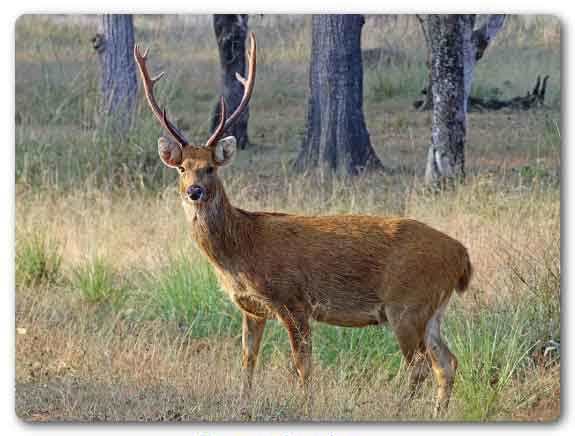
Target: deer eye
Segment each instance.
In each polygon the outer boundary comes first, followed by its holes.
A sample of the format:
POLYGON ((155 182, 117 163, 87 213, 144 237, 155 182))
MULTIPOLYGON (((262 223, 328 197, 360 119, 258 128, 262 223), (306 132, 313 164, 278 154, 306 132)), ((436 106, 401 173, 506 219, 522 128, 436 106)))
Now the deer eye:
POLYGON ((206 173, 208 174, 212 174, 214 171, 214 167, 210 166, 206 168, 206 173))
POLYGON ((183 174, 185 172, 185 168, 182 166, 178 166, 177 168, 180 174, 183 174))

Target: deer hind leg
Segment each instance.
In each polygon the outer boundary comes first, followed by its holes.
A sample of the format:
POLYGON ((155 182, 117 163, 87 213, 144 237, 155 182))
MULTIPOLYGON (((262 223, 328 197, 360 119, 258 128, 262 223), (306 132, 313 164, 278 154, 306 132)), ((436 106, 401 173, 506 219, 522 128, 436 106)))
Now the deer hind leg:
POLYGON ((265 326, 266 320, 262 318, 255 318, 243 312, 242 337, 242 360, 243 374, 241 394, 240 396, 242 411, 247 411, 247 407, 251 390, 254 370, 256 363, 265 326))
POLYGON ((456 357, 450 351, 441 338, 440 329, 441 318, 445 305, 438 310, 428 322, 426 331, 425 342, 428 353, 430 357, 433 371, 438 385, 436 403, 434 411, 435 416, 438 417, 446 411, 448 406, 453 386, 456 370, 458 365, 456 357))
POLYGON ((311 385, 311 356, 312 352, 311 331, 308 318, 304 312, 292 310, 283 310, 278 313, 278 316, 283 323, 287 331, 291 347, 293 362, 299 376, 300 382, 304 390, 305 398, 305 408, 307 416, 311 415, 313 397, 311 385))
POLYGON ((393 330, 407 365, 410 370, 410 384, 408 394, 406 399, 411 400, 416 394, 423 383, 430 373, 431 361, 426 352, 425 339, 425 334, 426 318, 419 307, 402 305, 387 305, 385 311, 392 330, 393 330))
POLYGON ((431 361, 425 350, 424 345, 417 350, 412 360, 411 367, 410 382, 409 399, 413 398, 419 391, 424 382, 427 378, 430 372, 431 365, 431 361))

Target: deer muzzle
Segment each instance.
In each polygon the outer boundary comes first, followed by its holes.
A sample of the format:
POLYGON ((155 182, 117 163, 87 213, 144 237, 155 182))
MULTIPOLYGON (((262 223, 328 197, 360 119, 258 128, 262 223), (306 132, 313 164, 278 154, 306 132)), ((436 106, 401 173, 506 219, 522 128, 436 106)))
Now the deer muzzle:
POLYGON ((205 195, 205 189, 198 185, 192 185, 187 188, 186 193, 188 197, 191 201, 200 201, 205 195))

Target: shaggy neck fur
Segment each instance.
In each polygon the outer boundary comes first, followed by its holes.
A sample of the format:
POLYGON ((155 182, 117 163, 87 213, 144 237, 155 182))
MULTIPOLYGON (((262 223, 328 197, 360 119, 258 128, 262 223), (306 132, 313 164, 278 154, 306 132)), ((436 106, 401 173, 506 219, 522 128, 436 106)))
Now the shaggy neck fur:
POLYGON ((223 189, 217 189, 213 198, 209 199, 204 203, 196 205, 184 200, 184 209, 191 224, 192 236, 198 246, 211 261, 221 266, 228 266, 238 254, 245 254, 246 248, 246 241, 250 240, 250 230, 252 223, 247 213, 232 206, 223 189))

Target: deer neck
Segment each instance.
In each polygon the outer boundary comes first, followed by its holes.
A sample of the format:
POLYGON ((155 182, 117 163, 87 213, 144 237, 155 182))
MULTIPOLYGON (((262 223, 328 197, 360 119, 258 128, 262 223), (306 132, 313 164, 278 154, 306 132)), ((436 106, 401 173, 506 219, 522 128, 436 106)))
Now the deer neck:
POLYGON ((196 206, 190 204, 184 200, 184 207, 191 229, 192 237, 202 252, 213 262, 224 267, 232 261, 245 250, 246 243, 245 236, 249 237, 249 223, 241 212, 231 205, 223 188, 209 202, 196 206))

